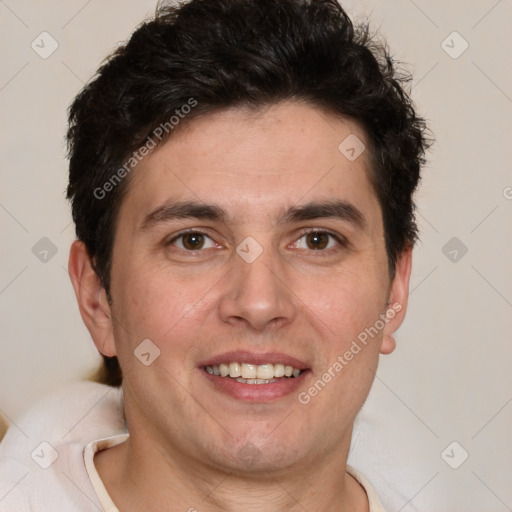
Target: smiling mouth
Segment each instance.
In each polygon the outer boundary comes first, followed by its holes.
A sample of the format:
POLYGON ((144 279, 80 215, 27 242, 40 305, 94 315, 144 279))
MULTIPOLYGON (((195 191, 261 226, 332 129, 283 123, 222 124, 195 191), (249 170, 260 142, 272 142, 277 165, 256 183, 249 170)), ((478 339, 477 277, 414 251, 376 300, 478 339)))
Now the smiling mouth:
POLYGON ((209 374, 217 376, 222 378, 231 379, 244 384, 269 384, 298 377, 304 370, 296 368, 290 365, 278 364, 264 364, 258 365, 247 363, 229 362, 231 363, 223 363, 219 365, 209 365, 202 368, 209 374))

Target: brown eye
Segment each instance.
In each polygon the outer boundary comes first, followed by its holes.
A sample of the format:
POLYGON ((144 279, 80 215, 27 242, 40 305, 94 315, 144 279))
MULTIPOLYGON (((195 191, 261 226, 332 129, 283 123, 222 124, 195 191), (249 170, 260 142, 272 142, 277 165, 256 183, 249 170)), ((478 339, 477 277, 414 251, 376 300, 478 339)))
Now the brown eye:
POLYGON ((322 232, 313 232, 306 235, 306 243, 308 248, 314 250, 320 250, 324 249, 328 246, 330 237, 328 233, 322 232))
POLYGON ((167 243, 180 251, 190 253, 194 252, 199 253, 210 249, 221 248, 210 236, 200 231, 191 231, 184 232, 176 236, 167 243))
POLYGON ((182 244, 185 249, 190 250, 198 250, 204 247, 205 240, 205 236, 201 233, 187 233, 182 235, 182 244))
POLYGON ((307 250, 305 251, 327 252, 330 250, 340 249, 347 246, 346 239, 340 235, 333 234, 327 231, 319 230, 312 230, 299 237, 292 245, 293 249, 307 250))

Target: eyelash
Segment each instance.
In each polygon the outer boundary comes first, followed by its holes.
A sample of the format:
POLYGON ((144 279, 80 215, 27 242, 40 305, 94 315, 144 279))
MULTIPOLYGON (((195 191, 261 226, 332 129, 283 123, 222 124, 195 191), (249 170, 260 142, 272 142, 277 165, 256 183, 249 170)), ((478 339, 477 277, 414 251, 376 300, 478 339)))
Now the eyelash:
MULTIPOLYGON (((169 240, 166 245, 172 245, 178 240, 183 237, 187 235, 193 234, 197 234, 202 235, 210 239, 210 240, 214 241, 212 237, 208 235, 209 234, 204 231, 199 229, 189 229, 179 233, 169 240)), ((190 250, 178 248, 176 249, 192 253, 194 252, 198 252, 202 251, 200 249, 195 251, 194 250, 190 250)))
MULTIPOLYGON (((296 237, 292 243, 296 243, 304 237, 310 234, 325 234, 336 241, 340 247, 346 248, 350 245, 347 239, 341 235, 333 233, 325 229, 311 228, 301 232, 297 238, 296 237)), ((191 234, 199 234, 205 236, 215 243, 217 243, 205 231, 198 229, 189 229, 178 234, 168 241, 166 245, 173 245, 176 241, 185 236, 191 234)), ((329 253, 337 248, 330 248, 328 249, 324 249, 318 250, 310 249, 311 252, 322 253, 329 253)), ((192 250, 177 248, 179 250, 192 253, 202 251, 202 249, 192 250)))
MULTIPOLYGON (((294 243, 298 242, 302 238, 310 234, 325 234, 336 241, 339 246, 343 248, 348 248, 349 244, 348 240, 344 237, 342 235, 333 233, 328 230, 324 229, 314 228, 310 228, 301 232, 301 234, 296 238, 294 243)), ((337 247, 327 249, 317 250, 310 249, 310 251, 318 254, 323 253, 329 253, 336 250, 337 247)))

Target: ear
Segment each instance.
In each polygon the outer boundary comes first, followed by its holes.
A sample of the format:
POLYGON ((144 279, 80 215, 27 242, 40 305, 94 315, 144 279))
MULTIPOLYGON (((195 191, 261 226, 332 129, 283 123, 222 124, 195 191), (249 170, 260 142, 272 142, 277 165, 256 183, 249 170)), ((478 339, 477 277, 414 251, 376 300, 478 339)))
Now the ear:
POLYGON ((393 334, 400 326, 404 320, 408 302, 410 276, 412 264, 412 246, 402 252, 398 257, 395 268, 395 276, 391 283, 386 312, 386 323, 384 328, 380 351, 383 354, 389 354, 395 349, 396 343, 393 334))
POLYGON ((112 325, 112 314, 106 293, 93 267, 91 259, 84 243, 76 240, 71 246, 68 265, 68 270, 77 299, 81 316, 97 348, 101 354, 111 357, 116 355, 112 325))

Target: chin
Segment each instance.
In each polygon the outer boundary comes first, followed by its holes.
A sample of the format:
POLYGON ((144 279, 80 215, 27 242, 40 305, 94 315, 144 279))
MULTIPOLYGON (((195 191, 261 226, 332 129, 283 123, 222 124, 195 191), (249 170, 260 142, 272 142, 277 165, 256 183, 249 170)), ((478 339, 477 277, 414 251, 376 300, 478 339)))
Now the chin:
POLYGON ((299 438, 295 439, 290 436, 276 436, 267 433, 254 437, 248 436, 243 439, 233 440, 216 453, 216 463, 222 466, 227 470, 250 474, 265 473, 285 470, 291 466, 299 464, 301 459, 305 457, 303 442, 299 438))

